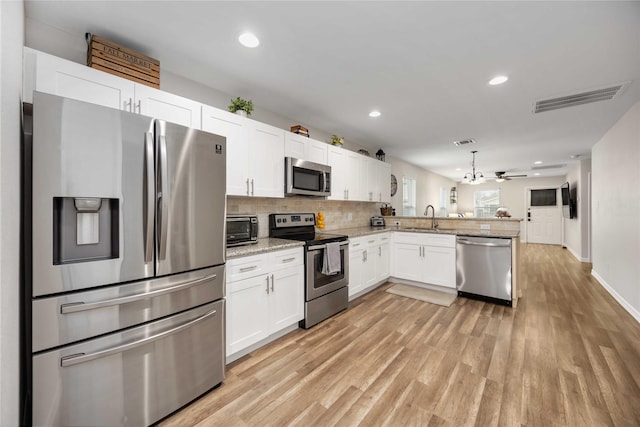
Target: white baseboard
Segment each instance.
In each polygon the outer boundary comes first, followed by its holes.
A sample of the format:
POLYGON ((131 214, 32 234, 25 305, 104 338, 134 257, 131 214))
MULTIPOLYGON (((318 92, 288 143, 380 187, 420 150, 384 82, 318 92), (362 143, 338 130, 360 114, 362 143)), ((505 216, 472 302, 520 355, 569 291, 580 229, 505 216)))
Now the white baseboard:
POLYGON ((587 258, 584 258, 582 257, 570 247, 569 246, 565 246, 565 247, 578 261, 587 263, 591 261, 587 258))
POLYGON ((259 348, 264 346, 289 333, 299 328, 297 321, 296 323, 289 326, 275 333, 252 345, 233 354, 226 356, 226 365, 246 355, 259 348))
POLYGON ((636 309, 630 304, 620 295, 614 290, 612 286, 607 283, 596 271, 592 269, 591 274, 609 293, 633 318, 640 324, 640 312, 636 309))

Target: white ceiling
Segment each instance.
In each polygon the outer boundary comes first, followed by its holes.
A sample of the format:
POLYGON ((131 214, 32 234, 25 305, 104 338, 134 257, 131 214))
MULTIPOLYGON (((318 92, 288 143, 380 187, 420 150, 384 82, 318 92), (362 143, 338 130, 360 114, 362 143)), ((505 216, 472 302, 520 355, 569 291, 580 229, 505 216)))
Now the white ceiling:
MULTIPOLYGON (((589 156, 590 149, 640 97, 640 2, 380 2, 305 2, 118 1, 25 1, 27 17, 74 34, 94 33, 138 50, 160 60, 162 68, 222 91, 252 100, 258 106, 292 118, 302 124, 336 134, 396 157, 457 180, 470 169, 471 149, 477 150, 476 167, 487 175, 501 170, 532 174, 533 161, 540 160, 545 165, 572 164, 571 155, 589 156), (626 90, 615 99, 533 115, 532 107, 535 100, 587 90, 631 80, 626 90), (238 34, 249 29, 262 40, 258 49, 247 49, 237 43, 238 34), (501 86, 489 87, 488 80, 498 74, 507 74, 511 79, 501 86), (453 140, 476 138, 475 146, 454 147, 453 140), (383 116, 372 120, 367 113, 376 108, 383 116)), ((539 171, 544 176, 565 174, 566 167, 539 171)))

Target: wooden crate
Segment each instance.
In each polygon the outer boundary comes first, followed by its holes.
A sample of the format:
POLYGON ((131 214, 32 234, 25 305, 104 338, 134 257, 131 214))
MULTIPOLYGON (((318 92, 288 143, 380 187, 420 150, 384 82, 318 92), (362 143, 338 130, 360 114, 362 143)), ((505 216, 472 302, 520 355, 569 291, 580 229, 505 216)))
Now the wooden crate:
POLYGON ((157 60, 130 49, 124 47, 103 38, 91 34, 87 55, 87 65, 93 68, 158 89, 160 88, 160 62, 157 60))

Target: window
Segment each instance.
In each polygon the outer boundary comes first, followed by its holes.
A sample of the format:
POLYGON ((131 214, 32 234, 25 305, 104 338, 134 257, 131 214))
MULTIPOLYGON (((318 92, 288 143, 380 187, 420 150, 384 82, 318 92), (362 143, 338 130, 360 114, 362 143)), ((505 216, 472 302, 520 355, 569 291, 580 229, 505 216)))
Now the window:
POLYGON ((442 217, 446 217, 447 215, 447 204, 449 197, 449 192, 448 188, 442 187, 440 187, 440 195, 439 199, 440 205, 440 209, 439 216, 442 217))
POLYGON ((553 189, 538 189, 530 191, 530 206, 557 206, 557 190, 552 188, 553 189))
POLYGON ((402 182, 403 194, 402 192, 403 204, 403 210, 402 216, 416 216, 416 181, 415 179, 403 177, 402 182))
POLYGON ((500 190, 481 190, 474 192, 474 215, 477 217, 491 217, 495 216, 497 210, 500 206, 500 190))

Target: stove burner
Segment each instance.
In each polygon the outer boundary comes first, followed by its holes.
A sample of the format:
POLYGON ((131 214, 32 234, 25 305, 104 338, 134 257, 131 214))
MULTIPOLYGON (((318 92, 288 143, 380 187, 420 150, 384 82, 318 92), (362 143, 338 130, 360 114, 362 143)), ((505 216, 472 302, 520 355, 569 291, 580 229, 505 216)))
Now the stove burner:
POLYGON ((269 214, 269 236, 278 238, 301 241, 305 242, 307 248, 314 245, 345 241, 348 240, 348 236, 325 233, 316 233, 315 228, 315 214, 311 213, 303 214, 269 214))

